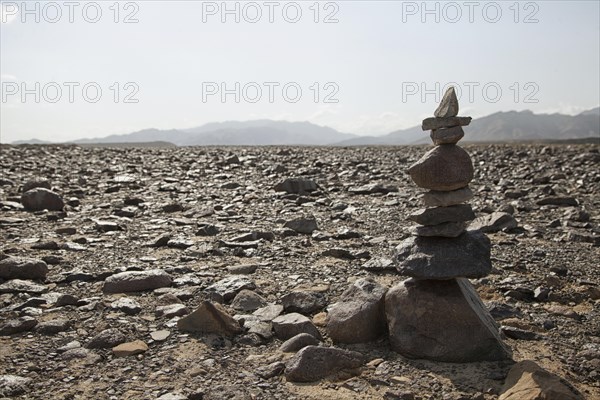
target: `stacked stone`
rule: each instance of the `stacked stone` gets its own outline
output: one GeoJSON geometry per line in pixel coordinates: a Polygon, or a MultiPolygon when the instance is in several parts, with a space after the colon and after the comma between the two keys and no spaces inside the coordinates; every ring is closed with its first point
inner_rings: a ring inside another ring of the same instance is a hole
{"type": "Polygon", "coordinates": [[[395,250],[395,258],[399,272],[412,278],[390,289],[386,295],[385,306],[391,345],[398,352],[408,357],[451,362],[465,362],[506,359],[510,357],[510,351],[502,342],[498,328],[473,287],[467,278],[481,278],[490,273],[492,267],[490,257],[491,243],[481,231],[466,231],[466,222],[476,218],[470,204],[464,204],[474,196],[468,185],[473,177],[473,165],[467,152],[455,144],[465,135],[462,128],[470,123],[471,117],[458,117],[458,100],[452,86],[445,94],[433,117],[423,120],[423,130],[431,130],[431,138],[435,147],[409,168],[409,173],[416,185],[429,190],[421,198],[426,207],[411,214],[409,218],[419,225],[410,229],[414,235],[403,241],[395,250]]]}

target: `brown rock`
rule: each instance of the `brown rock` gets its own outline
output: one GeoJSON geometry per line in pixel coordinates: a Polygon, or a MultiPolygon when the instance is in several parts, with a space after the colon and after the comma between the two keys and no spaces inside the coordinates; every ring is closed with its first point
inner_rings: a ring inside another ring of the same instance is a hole
{"type": "Polygon", "coordinates": [[[474,220],[475,215],[470,205],[465,204],[451,206],[420,209],[410,214],[409,219],[422,225],[436,225],[448,222],[460,222],[474,220]]]}
{"type": "Polygon", "coordinates": [[[231,336],[236,334],[241,333],[242,329],[237,321],[227,313],[223,306],[219,304],[207,301],[203,301],[195,311],[177,321],[178,330],[185,331],[203,333],[212,333],[231,336]]]}
{"type": "Polygon", "coordinates": [[[554,375],[543,369],[533,361],[525,360],[514,365],[510,370],[505,382],[499,400],[581,400],[582,396],[572,390],[566,385],[561,380],[558,376],[554,375]]]}
{"type": "Polygon", "coordinates": [[[461,148],[455,145],[441,145],[435,147],[409,168],[408,171],[413,181],[420,187],[433,190],[444,191],[450,191],[466,187],[473,177],[473,166],[470,158],[467,152],[461,148]]]}
{"type": "Polygon", "coordinates": [[[138,354],[146,352],[149,349],[146,343],[140,340],[136,340],[132,342],[123,343],[112,348],[113,353],[117,357],[124,357],[138,354]]]}

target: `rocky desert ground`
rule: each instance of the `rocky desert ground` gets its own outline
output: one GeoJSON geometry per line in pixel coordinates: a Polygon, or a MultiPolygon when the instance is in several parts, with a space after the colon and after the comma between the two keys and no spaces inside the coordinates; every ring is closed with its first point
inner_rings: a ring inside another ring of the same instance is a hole
{"type": "MultiPolygon", "coordinates": [[[[325,326],[328,308],[358,279],[369,278],[388,288],[406,279],[395,270],[392,258],[395,246],[410,235],[407,215],[421,207],[417,197],[423,191],[411,182],[405,170],[431,147],[250,147],[126,148],[63,146],[2,146],[0,150],[0,365],[0,396],[25,399],[436,399],[500,399],[513,361],[455,364],[405,358],[391,350],[385,334],[373,342],[348,345],[332,343],[325,326]],[[287,364],[294,355],[281,324],[272,321],[278,316],[296,313],[308,317],[300,322],[317,328],[321,346],[349,350],[363,355],[359,368],[344,368],[314,382],[294,382],[286,377],[287,364]],[[178,321],[207,304],[222,333],[200,333],[182,329],[178,321]],[[62,210],[37,210],[23,194],[32,188],[57,194],[45,199],[62,210]],[[145,279],[131,283],[122,277],[146,271],[145,279]],[[237,326],[217,323],[222,316],[235,319],[237,326]]],[[[475,167],[473,206],[480,226],[492,241],[493,272],[488,277],[471,281],[505,336],[515,362],[530,360],[559,377],[584,399],[600,399],[600,213],[600,153],[597,145],[465,145],[475,167]]]]}

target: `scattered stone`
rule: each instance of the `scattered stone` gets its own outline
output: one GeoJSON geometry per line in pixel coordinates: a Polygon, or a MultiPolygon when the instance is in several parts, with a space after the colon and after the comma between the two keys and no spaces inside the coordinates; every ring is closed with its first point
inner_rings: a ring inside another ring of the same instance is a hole
{"type": "Polygon", "coordinates": [[[44,179],[33,179],[35,180],[30,180],[26,182],[23,186],[21,190],[24,193],[30,190],[37,188],[44,188],[50,190],[51,190],[51,185],[49,181],[44,179]]]}
{"type": "Polygon", "coordinates": [[[238,293],[231,303],[231,307],[236,310],[246,312],[252,312],[260,308],[265,306],[268,302],[263,297],[253,291],[244,289],[238,293]]]}
{"type": "Polygon", "coordinates": [[[258,265],[254,264],[241,264],[243,265],[238,265],[227,267],[228,272],[233,275],[241,274],[244,275],[249,274],[253,274],[258,269],[258,265]]]}
{"type": "Polygon", "coordinates": [[[448,362],[468,362],[500,360],[509,359],[511,355],[507,347],[503,344],[496,324],[485,308],[473,286],[465,278],[446,280],[416,280],[410,279],[395,286],[386,293],[385,306],[389,331],[390,343],[394,350],[409,358],[424,358],[430,360],[448,362]]]}
{"type": "Polygon", "coordinates": [[[230,316],[224,308],[219,304],[212,303],[208,301],[203,301],[195,311],[188,315],[178,320],[177,325],[178,329],[182,331],[202,333],[207,334],[211,333],[229,336],[240,334],[242,330],[238,322],[230,316]]]}
{"type": "Polygon", "coordinates": [[[293,291],[280,298],[285,312],[295,312],[303,314],[310,314],[323,309],[326,305],[326,299],[322,294],[311,291],[293,291]]]}
{"type": "Polygon", "coordinates": [[[308,179],[298,178],[288,178],[283,181],[279,183],[274,186],[274,190],[278,192],[285,192],[291,194],[299,194],[301,195],[312,192],[317,190],[318,188],[317,184],[313,181],[308,179]]]}
{"type": "Polygon", "coordinates": [[[117,300],[111,303],[111,308],[120,310],[121,311],[128,315],[133,315],[137,314],[142,311],[141,305],[135,300],[128,297],[122,297],[117,300]]]}
{"type": "Polygon", "coordinates": [[[338,302],[329,307],[326,325],[327,333],[334,343],[362,343],[372,341],[378,338],[387,331],[384,304],[385,294],[388,289],[369,279],[361,278],[343,292],[338,302]]]}
{"type": "Polygon", "coordinates": [[[46,209],[50,211],[61,211],[64,207],[64,202],[60,195],[46,188],[37,187],[23,193],[21,197],[21,202],[26,209],[30,211],[40,211],[46,209]]]}
{"type": "Polygon", "coordinates": [[[38,321],[32,317],[25,316],[15,319],[7,320],[3,322],[0,326],[0,336],[6,336],[28,331],[32,330],[38,323],[38,321]]]}
{"type": "Polygon", "coordinates": [[[578,206],[578,201],[573,197],[547,197],[545,198],[540,200],[535,203],[540,206],[545,205],[566,206],[570,206],[574,207],[578,206]]]}
{"type": "Polygon", "coordinates": [[[123,229],[117,222],[97,220],[96,222],[95,220],[95,229],[99,231],[100,232],[106,232],[119,231],[123,229]]]}
{"type": "Polygon", "coordinates": [[[451,279],[456,277],[479,278],[483,277],[490,273],[492,266],[490,258],[491,243],[485,235],[478,231],[468,231],[456,238],[432,237],[410,237],[402,242],[395,250],[395,254],[398,270],[401,274],[421,279],[451,279]]]}
{"type": "Polygon", "coordinates": [[[291,313],[276,317],[272,321],[274,330],[277,337],[282,340],[286,340],[301,333],[307,333],[313,336],[319,340],[322,340],[322,336],[310,319],[303,315],[298,313],[291,313]]]}
{"type": "Polygon", "coordinates": [[[158,317],[170,318],[187,315],[191,312],[185,305],[181,304],[169,304],[171,305],[159,306],[155,309],[155,316],[158,317]]]}
{"type": "Polygon", "coordinates": [[[273,377],[281,375],[285,369],[285,363],[278,361],[263,367],[259,367],[256,371],[257,375],[264,379],[269,379],[273,377]]]}
{"type": "Polygon", "coordinates": [[[317,220],[312,216],[308,217],[303,217],[297,218],[293,220],[287,221],[284,225],[285,228],[291,229],[299,233],[306,234],[312,234],[312,232],[318,229],[317,220]]]}
{"type": "Polygon", "coordinates": [[[452,145],[443,145],[435,147],[409,168],[408,171],[413,181],[420,187],[433,190],[442,191],[450,191],[462,188],[468,185],[473,177],[473,166],[470,158],[467,152],[458,146],[452,145]]]}
{"type": "Polygon", "coordinates": [[[364,356],[357,352],[330,347],[306,346],[295,355],[286,363],[285,376],[289,382],[313,382],[334,374],[343,370],[354,370],[362,366],[366,361],[364,356]]]}
{"type": "Polygon", "coordinates": [[[235,276],[230,276],[232,277],[225,278],[211,285],[204,290],[208,293],[212,293],[216,294],[225,301],[231,300],[241,291],[245,289],[249,290],[253,290],[257,287],[251,280],[245,277],[235,276]]]}
{"type": "Polygon", "coordinates": [[[64,319],[55,319],[52,320],[41,322],[36,326],[36,331],[42,334],[49,335],[54,335],[60,332],[65,331],[69,329],[71,325],[71,321],[64,319]]]}
{"type": "Polygon", "coordinates": [[[472,230],[479,230],[485,233],[492,233],[497,232],[503,230],[508,230],[516,228],[518,224],[515,218],[511,215],[507,213],[503,212],[494,212],[494,213],[480,217],[475,220],[470,224],[469,229],[472,230]]]}
{"type": "Polygon", "coordinates": [[[110,328],[102,331],[92,338],[86,347],[92,349],[111,348],[120,344],[126,341],[127,339],[124,333],[119,330],[115,328],[110,328]]]}
{"type": "Polygon", "coordinates": [[[361,268],[372,272],[377,272],[390,271],[397,270],[393,260],[388,258],[373,258],[368,261],[361,266],[361,268]]]}
{"type": "Polygon", "coordinates": [[[28,378],[15,375],[3,374],[5,375],[0,375],[0,396],[9,398],[18,396],[23,394],[27,392],[28,387],[31,382],[31,378],[28,378]]]}
{"type": "Polygon", "coordinates": [[[113,354],[117,357],[125,357],[140,354],[145,352],[149,349],[146,343],[140,340],[136,340],[134,341],[120,344],[112,348],[113,354]]]}
{"type": "Polygon", "coordinates": [[[421,198],[425,206],[430,207],[445,207],[460,204],[465,202],[473,198],[473,193],[470,188],[464,187],[456,190],[448,191],[434,191],[436,190],[429,191],[423,194],[421,198]]]}
{"type": "Polygon", "coordinates": [[[114,293],[137,292],[170,286],[172,282],[172,277],[165,271],[158,269],[152,269],[154,270],[140,271],[128,271],[112,275],[105,279],[103,290],[106,293],[114,293]]]}
{"type": "Polygon", "coordinates": [[[271,321],[280,315],[283,311],[283,305],[269,305],[256,310],[253,315],[258,317],[261,321],[271,321]]]}
{"type": "Polygon", "coordinates": [[[38,294],[46,292],[49,289],[44,285],[37,284],[33,282],[19,279],[14,279],[4,283],[0,285],[0,293],[31,293],[38,294]]]}
{"type": "Polygon", "coordinates": [[[312,335],[307,333],[300,333],[287,340],[279,347],[282,352],[296,352],[303,348],[307,346],[316,346],[321,342],[312,335]]]}
{"type": "Polygon", "coordinates": [[[501,332],[507,337],[512,339],[521,340],[537,340],[541,338],[537,333],[530,331],[511,326],[501,326],[501,332]]]}
{"type": "Polygon", "coordinates": [[[165,341],[170,335],[170,331],[166,330],[157,330],[159,331],[154,331],[150,333],[152,340],[160,342],[161,341],[165,341]]]}
{"type": "Polygon", "coordinates": [[[576,393],[569,387],[563,383],[559,377],[543,369],[533,361],[525,360],[514,365],[510,370],[501,391],[500,400],[582,400],[583,398],[580,394],[576,393]]]}
{"type": "Polygon", "coordinates": [[[43,261],[38,259],[21,257],[9,257],[0,261],[0,278],[7,280],[12,279],[21,279],[44,280],[48,272],[47,264],[43,261]]]}
{"type": "Polygon", "coordinates": [[[393,185],[385,185],[377,183],[372,183],[374,184],[369,184],[361,186],[355,187],[350,187],[347,192],[357,195],[383,194],[398,192],[398,187],[393,185]]]}

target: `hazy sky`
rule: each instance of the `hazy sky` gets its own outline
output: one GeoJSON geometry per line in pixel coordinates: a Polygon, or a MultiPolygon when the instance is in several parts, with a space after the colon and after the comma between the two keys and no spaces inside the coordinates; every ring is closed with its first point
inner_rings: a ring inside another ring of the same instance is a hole
{"type": "Polygon", "coordinates": [[[573,114],[598,106],[600,99],[600,16],[599,1],[504,1],[412,2],[400,1],[270,2],[142,1],[72,2],[2,1],[0,37],[0,68],[2,84],[0,111],[1,142],[35,138],[56,141],[125,133],[147,128],[188,128],[216,121],[260,119],[306,120],[353,134],[381,134],[419,124],[422,119],[433,114],[445,86],[454,81],[460,94],[461,114],[477,117],[500,111],[529,109],[541,113],[559,112],[573,114]]]}

